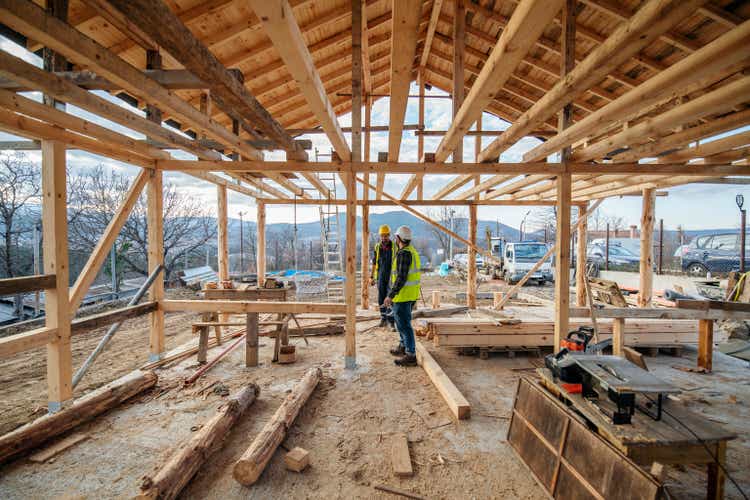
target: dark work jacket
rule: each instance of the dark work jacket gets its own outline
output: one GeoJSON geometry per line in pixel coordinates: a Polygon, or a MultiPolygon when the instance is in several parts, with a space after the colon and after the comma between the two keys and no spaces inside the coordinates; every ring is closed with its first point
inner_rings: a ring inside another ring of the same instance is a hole
{"type": "Polygon", "coordinates": [[[386,285],[390,283],[393,257],[394,242],[391,240],[386,248],[379,240],[374,247],[373,254],[371,262],[373,266],[373,274],[375,271],[375,266],[377,266],[377,279],[379,284],[382,283],[386,285]]]}

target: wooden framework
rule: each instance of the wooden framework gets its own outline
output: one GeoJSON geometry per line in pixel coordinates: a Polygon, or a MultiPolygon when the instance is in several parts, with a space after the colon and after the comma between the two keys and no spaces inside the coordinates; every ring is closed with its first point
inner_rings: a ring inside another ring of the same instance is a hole
{"type": "MultiPolygon", "coordinates": [[[[265,279],[265,214],[267,205],[332,203],[346,206],[346,305],[303,305],[346,313],[346,366],[356,366],[356,210],[361,205],[365,221],[370,206],[392,204],[422,215],[414,206],[468,205],[472,230],[468,239],[455,235],[476,252],[477,206],[554,205],[558,212],[555,346],[568,327],[570,208],[612,196],[644,195],[644,228],[652,222],[655,190],[688,183],[748,177],[748,133],[703,144],[706,138],[750,124],[750,52],[750,2],[647,0],[643,2],[506,0],[496,2],[395,0],[298,0],[237,2],[202,0],[175,3],[162,0],[70,0],[69,12],[48,12],[30,0],[0,0],[0,23],[30,49],[46,48],[56,62],[43,70],[0,50],[0,129],[39,142],[43,157],[45,266],[48,313],[45,328],[0,344],[2,356],[46,343],[51,410],[71,399],[71,315],[83,298],[140,191],[147,191],[148,265],[150,272],[163,263],[163,171],[179,171],[217,185],[220,278],[228,277],[226,210],[228,189],[256,199],[258,227],[257,271],[260,285],[265,279]],[[68,290],[65,203],[65,149],[79,149],[138,166],[141,171],[72,290],[68,290]],[[425,150],[425,120],[428,86],[450,93],[455,115],[435,152],[425,150]],[[83,119],[63,107],[44,106],[17,92],[42,91],[48,100],[71,104],[148,138],[142,140],[83,119]],[[330,162],[310,162],[297,135],[324,131],[336,153],[330,162]],[[548,139],[514,163],[488,162],[528,135],[548,139]],[[476,163],[464,163],[461,148],[465,135],[495,136],[490,146],[475,152],[476,163]],[[370,161],[371,132],[388,131],[388,162],[370,161]],[[373,126],[369,120],[374,100],[390,95],[389,124],[373,126]],[[416,125],[404,124],[410,84],[418,80],[419,117],[416,125]],[[417,131],[418,159],[400,161],[403,130],[417,131]],[[319,173],[338,174],[345,188],[346,198],[333,200],[319,173]],[[410,177],[397,197],[385,189],[386,174],[406,174],[410,177]],[[139,109],[126,109],[91,92],[95,88],[118,93],[139,109]],[[428,199],[423,191],[425,176],[452,176],[428,199]],[[510,123],[507,131],[488,130],[482,113],[490,113],[510,123]],[[286,161],[264,161],[263,148],[286,151],[286,161]],[[341,127],[337,117],[352,110],[352,128],[341,127]],[[196,157],[186,161],[172,150],[196,157]],[[351,148],[344,132],[352,132],[351,148]]],[[[164,312],[174,310],[217,310],[252,314],[280,306],[166,301],[161,279],[151,289],[150,354],[158,359],[164,352],[164,312]]],[[[474,306],[475,272],[471,269],[467,297],[474,306]]],[[[585,224],[577,225],[579,241],[585,238],[585,224]]],[[[583,304],[580,280],[576,303],[583,304]]],[[[362,235],[364,257],[368,235],[362,235]]]]}

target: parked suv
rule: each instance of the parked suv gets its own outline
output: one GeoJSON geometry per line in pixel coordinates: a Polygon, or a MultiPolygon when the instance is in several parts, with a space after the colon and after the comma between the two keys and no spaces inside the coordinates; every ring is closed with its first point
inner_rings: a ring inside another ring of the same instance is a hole
{"type": "MultiPolygon", "coordinates": [[[[739,251],[739,233],[719,233],[699,236],[695,237],[683,250],[681,258],[683,271],[692,276],[703,277],[709,272],[728,272],[739,267],[740,256],[739,251]]],[[[746,255],[750,256],[750,252],[746,250],[746,255]]]]}

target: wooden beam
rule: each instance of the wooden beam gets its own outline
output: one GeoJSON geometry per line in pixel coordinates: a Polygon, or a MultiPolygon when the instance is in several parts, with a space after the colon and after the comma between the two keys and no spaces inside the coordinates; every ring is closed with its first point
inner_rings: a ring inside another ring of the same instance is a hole
{"type": "Polygon", "coordinates": [[[72,315],[74,315],[97,276],[103,264],[110,254],[110,250],[118,237],[150,176],[148,171],[142,170],[133,182],[119,207],[112,215],[110,221],[78,276],[70,293],[68,306],[72,315]]]}
{"type": "Polygon", "coordinates": [[[640,248],[639,279],[638,307],[650,307],[652,299],[653,287],[653,242],[655,203],[655,194],[653,189],[644,189],[642,194],[643,198],[641,221],[640,248]]]}
{"type": "Polygon", "coordinates": [[[0,90],[0,107],[19,113],[24,115],[101,141],[107,144],[113,144],[125,148],[135,154],[142,156],[144,160],[153,158],[166,159],[172,158],[169,154],[157,148],[101,126],[52,107],[43,104],[18,94],[4,90],[0,90]]]}
{"type": "Polygon", "coordinates": [[[390,85],[391,89],[389,120],[390,125],[388,155],[389,161],[398,161],[399,157],[405,113],[407,103],[418,36],[418,28],[421,15],[422,0],[392,0],[391,51],[390,85]]]}
{"type": "Polygon", "coordinates": [[[257,217],[256,221],[257,229],[257,248],[256,263],[257,283],[259,287],[263,287],[265,282],[266,266],[266,207],[265,203],[258,201],[257,204],[257,217]]]}
{"type": "Polygon", "coordinates": [[[56,287],[56,279],[54,274],[43,274],[37,275],[16,277],[0,279],[0,296],[20,294],[48,289],[52,289],[56,287]]]}
{"type": "Polygon", "coordinates": [[[416,341],[416,355],[418,364],[423,368],[434,385],[445,401],[456,420],[460,420],[469,419],[471,414],[471,406],[463,395],[446,374],[420,341],[416,341]]]}
{"type": "Polygon", "coordinates": [[[188,103],[179,98],[110,51],[84,35],[68,24],[52,17],[28,0],[6,0],[0,12],[13,28],[41,42],[70,59],[88,67],[119,86],[127,92],[147,102],[158,106],[197,130],[250,157],[259,157],[259,153],[225,129],[213,123],[188,103]]]}
{"type": "MultiPolygon", "coordinates": [[[[356,369],[356,247],[357,235],[356,230],[357,208],[356,204],[357,196],[357,188],[354,174],[348,174],[343,177],[347,196],[346,213],[345,254],[345,282],[344,299],[346,303],[345,348],[345,369],[356,369]]],[[[366,280],[367,276],[362,276],[362,281],[366,280]]]]}
{"type": "Polygon", "coordinates": [[[636,110],[645,108],[662,101],[671,99],[683,94],[686,88],[710,75],[720,73],[725,69],[747,58],[742,49],[750,44],[750,20],[737,28],[721,36],[694,53],[660,72],[636,88],[584,118],[556,136],[523,155],[524,161],[538,161],[557,151],[560,147],[569,145],[607,127],[614,125],[630,118],[636,110]]]}
{"type": "Polygon", "coordinates": [[[187,69],[209,84],[209,89],[216,104],[230,116],[241,121],[247,121],[278,143],[281,148],[294,155],[296,154],[296,147],[292,138],[283,128],[211,52],[184,24],[162,0],[108,0],[114,5],[187,69]]]}
{"type": "Polygon", "coordinates": [[[562,174],[556,177],[557,189],[555,251],[555,322],[553,352],[558,352],[561,340],[566,337],[569,329],[570,259],[570,239],[571,233],[570,229],[571,209],[571,178],[569,174],[562,174]]]}
{"type": "MultiPolygon", "coordinates": [[[[260,19],[267,35],[271,40],[290,74],[297,83],[298,90],[305,98],[309,107],[320,123],[333,147],[343,161],[350,161],[351,153],[313,61],[288,0],[269,2],[265,0],[250,0],[250,5],[260,19]]],[[[361,49],[361,35],[358,35],[355,44],[361,49]]],[[[361,54],[357,63],[361,73],[361,54]]],[[[360,10],[359,26],[361,30],[361,10],[360,10]]]]}
{"type": "MultiPolygon", "coordinates": [[[[147,70],[141,71],[145,76],[155,81],[164,88],[171,90],[195,90],[205,88],[206,84],[188,71],[183,69],[169,70],[147,70]]],[[[89,70],[80,71],[62,71],[52,72],[57,76],[63,78],[78,86],[88,90],[123,91],[122,86],[116,84],[89,70]]],[[[9,79],[0,78],[0,88],[13,92],[25,92],[32,89],[20,85],[9,79]]]]}
{"type": "Polygon", "coordinates": [[[491,161],[514,144],[542,121],[598,82],[629,58],[639,52],[666,31],[694,12],[697,7],[703,4],[707,0],[674,0],[666,2],[662,0],[649,0],[628,21],[617,28],[604,43],[595,49],[571,72],[570,76],[560,81],[517,120],[513,124],[503,135],[494,141],[485,149],[480,157],[480,161],[491,161]]]}
{"type": "Polygon", "coordinates": [[[704,117],[729,111],[739,104],[750,100],[750,77],[744,76],[719,88],[671,109],[652,118],[648,118],[638,124],[621,131],[600,141],[575,151],[572,157],[575,161],[580,161],[603,157],[613,150],[630,145],[648,136],[651,130],[668,130],[675,127],[704,117]]]}
{"type": "Polygon", "coordinates": [[[72,363],[70,313],[68,299],[69,266],[68,261],[66,171],[66,150],[62,143],[51,141],[42,141],[42,214],[44,273],[56,275],[55,287],[45,290],[45,327],[54,333],[50,334],[47,346],[47,364],[48,404],[49,411],[53,413],[59,411],[65,402],[72,398],[72,363]]]}
{"type": "Polygon", "coordinates": [[[86,5],[107,21],[122,34],[131,39],[140,46],[147,50],[155,50],[159,47],[151,38],[119,11],[115,8],[106,0],[82,0],[86,5]]]}
{"type": "MultiPolygon", "coordinates": [[[[148,271],[150,275],[155,269],[164,264],[163,229],[163,173],[158,171],[151,171],[149,175],[147,187],[147,249],[148,271]]],[[[164,326],[164,311],[160,308],[151,314],[149,341],[150,362],[161,358],[165,349],[164,326]]],[[[150,289],[149,296],[151,301],[160,302],[164,297],[164,279],[160,277],[155,280],[150,289]]]]}
{"type": "Polygon", "coordinates": [[[426,66],[432,45],[433,38],[434,38],[440,14],[442,8],[443,0],[434,0],[432,6],[431,15],[429,20],[422,53],[420,57],[419,66],[422,71],[426,66]]]}
{"type": "MultiPolygon", "coordinates": [[[[362,0],[352,0],[352,54],[351,77],[352,109],[352,131],[351,135],[352,145],[352,152],[350,156],[351,161],[362,161],[362,103],[363,69],[362,65],[363,57],[362,39],[367,37],[363,29],[363,24],[366,20],[363,15],[364,6],[362,0]]],[[[339,153],[339,157],[343,157],[339,153]]]]}
{"type": "Polygon", "coordinates": [[[373,91],[371,64],[370,57],[370,48],[368,32],[368,28],[367,5],[366,0],[359,0],[361,3],[362,27],[361,26],[360,41],[363,78],[364,90],[364,95],[367,100],[373,91]]]}
{"type": "Polygon", "coordinates": [[[477,308],[477,276],[476,251],[475,251],[477,239],[477,205],[469,205],[469,219],[468,236],[472,245],[468,248],[467,277],[467,301],[466,305],[471,309],[477,308]]]}
{"type": "MultiPolygon", "coordinates": [[[[454,5],[452,60],[452,116],[455,121],[464,100],[464,85],[465,75],[464,71],[466,23],[466,11],[465,0],[455,0],[454,5]]],[[[464,135],[460,135],[453,151],[453,161],[456,163],[463,163],[463,143],[464,135]]]]}
{"type": "Polygon", "coordinates": [[[218,312],[246,314],[251,313],[277,313],[298,314],[307,313],[330,314],[346,314],[346,305],[342,303],[300,302],[247,301],[235,300],[163,300],[159,304],[160,311],[169,312],[178,312],[182,311],[197,312],[218,312]]]}
{"type": "Polygon", "coordinates": [[[699,322],[699,345],[697,361],[698,366],[710,372],[712,369],[713,343],[713,328],[714,324],[713,320],[707,319],[701,319],[699,322]]]}
{"type": "Polygon", "coordinates": [[[44,71],[4,51],[0,51],[0,75],[13,80],[20,84],[24,85],[52,96],[56,99],[75,105],[104,118],[120,124],[128,128],[158,139],[175,147],[196,155],[200,158],[212,160],[219,159],[218,153],[206,150],[196,145],[194,141],[185,138],[176,132],[172,132],[129,111],[94,94],[80,88],[66,80],[44,71]]]}
{"type": "MultiPolygon", "coordinates": [[[[217,240],[218,277],[220,281],[225,281],[230,279],[229,264],[229,249],[228,226],[228,208],[227,189],[223,186],[217,186],[217,240]]],[[[247,269],[241,269],[240,272],[245,273],[247,269]]]]}
{"type": "Polygon", "coordinates": [[[554,0],[550,2],[539,2],[532,0],[522,0],[515,9],[507,27],[503,31],[476,81],[436,152],[436,161],[444,161],[456,148],[458,143],[508,79],[530,48],[534,44],[548,24],[557,14],[562,4],[562,0],[554,0]]]}

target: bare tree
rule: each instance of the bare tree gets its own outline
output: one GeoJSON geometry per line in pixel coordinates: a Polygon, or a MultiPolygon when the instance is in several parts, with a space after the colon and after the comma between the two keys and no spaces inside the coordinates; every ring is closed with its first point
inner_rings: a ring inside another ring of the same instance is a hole
{"type": "MultiPolygon", "coordinates": [[[[458,209],[451,207],[441,207],[438,209],[427,210],[427,216],[443,226],[453,230],[456,234],[465,234],[468,229],[468,212],[464,209],[458,209]]],[[[450,246],[451,237],[443,231],[431,225],[430,230],[438,245],[443,251],[444,258],[449,258],[450,246]]],[[[459,245],[464,245],[459,242],[454,241],[454,254],[459,245]]]]}
{"type": "Polygon", "coordinates": [[[12,277],[18,275],[21,270],[18,260],[19,237],[30,230],[35,218],[23,213],[24,210],[28,210],[31,201],[39,197],[41,192],[39,167],[29,160],[27,156],[21,153],[0,154],[0,222],[2,226],[3,245],[0,249],[3,267],[2,271],[5,277],[12,277]]]}
{"type": "MultiPolygon", "coordinates": [[[[89,252],[94,248],[104,230],[126,195],[130,184],[130,180],[115,172],[107,172],[101,165],[86,174],[81,175],[75,191],[71,196],[70,204],[78,209],[78,215],[69,228],[72,244],[79,250],[89,252]]],[[[202,254],[202,249],[207,242],[216,236],[216,222],[212,213],[201,202],[180,191],[172,184],[166,184],[164,191],[164,263],[166,270],[165,276],[168,280],[176,268],[179,259],[195,254],[202,254]]],[[[147,248],[146,197],[142,194],[127,220],[115,245],[117,260],[126,264],[128,268],[141,274],[147,274],[147,248]]]]}

